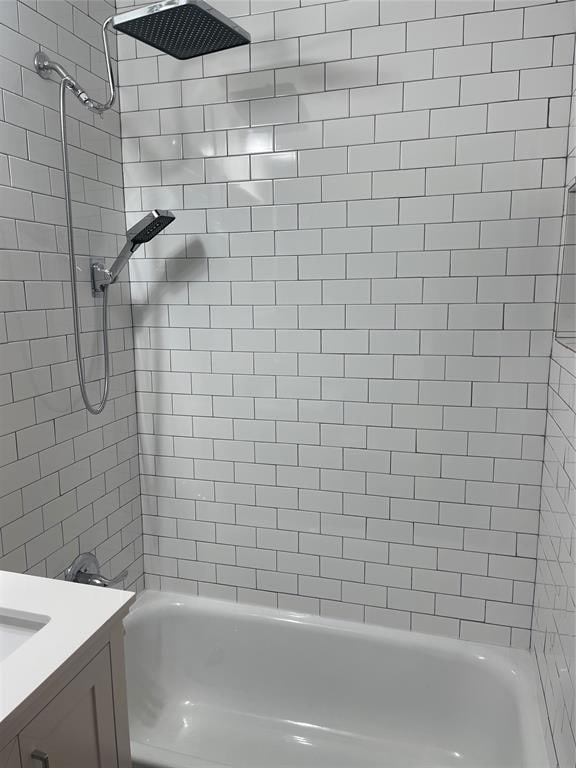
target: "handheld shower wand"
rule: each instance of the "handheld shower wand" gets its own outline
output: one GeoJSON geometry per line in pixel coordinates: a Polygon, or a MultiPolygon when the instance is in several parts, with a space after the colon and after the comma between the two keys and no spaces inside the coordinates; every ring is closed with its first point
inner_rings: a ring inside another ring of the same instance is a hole
{"type": "Polygon", "coordinates": [[[127,232],[126,242],[117,258],[109,269],[101,263],[92,263],[91,268],[91,276],[93,292],[96,295],[105,291],[108,286],[114,283],[134,252],[143,244],[148,242],[167,227],[176,217],[170,210],[154,210],[143,218],[127,232]]]}
{"type": "Polygon", "coordinates": [[[178,59],[187,59],[250,43],[250,34],[201,0],[162,0],[155,3],[130,10],[107,18],[102,25],[102,35],[107,74],[109,95],[104,103],[91,98],[74,77],[60,64],[53,61],[41,50],[36,53],[34,61],[36,72],[46,80],[54,73],[60,78],[60,125],[71,286],[76,360],[81,394],[87,410],[94,415],[101,413],[107,401],[109,387],[108,290],[137,248],[152,239],[175,219],[171,211],[154,210],[128,231],[126,243],[110,269],[99,263],[91,265],[91,277],[94,295],[103,295],[102,317],[104,364],[103,392],[100,401],[94,404],[88,397],[83,360],[81,355],[80,324],[76,277],[77,270],[73,226],[66,124],[66,91],[73,93],[86,108],[100,115],[112,107],[116,96],[116,88],[108,44],[107,34],[109,26],[178,59]]]}

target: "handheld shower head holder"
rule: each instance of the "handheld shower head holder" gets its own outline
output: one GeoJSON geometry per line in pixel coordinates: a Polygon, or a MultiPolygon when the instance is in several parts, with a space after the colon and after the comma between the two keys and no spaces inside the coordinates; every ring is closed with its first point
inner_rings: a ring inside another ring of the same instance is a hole
{"type": "Polygon", "coordinates": [[[100,262],[93,262],[90,266],[90,274],[93,296],[100,296],[113,281],[112,276],[109,269],[105,267],[105,265],[100,262]]]}
{"type": "Polygon", "coordinates": [[[150,241],[166,228],[176,218],[171,210],[159,210],[155,209],[146,215],[127,231],[125,244],[112,265],[109,269],[99,262],[91,263],[91,278],[93,295],[97,296],[106,290],[108,286],[114,283],[134,252],[142,245],[150,241]]]}

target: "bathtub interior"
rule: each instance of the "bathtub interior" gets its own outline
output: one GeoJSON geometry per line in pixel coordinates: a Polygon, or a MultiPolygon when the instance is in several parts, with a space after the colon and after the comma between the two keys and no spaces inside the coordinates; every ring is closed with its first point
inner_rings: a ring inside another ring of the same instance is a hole
{"type": "Polygon", "coordinates": [[[307,766],[404,768],[462,766],[466,768],[499,768],[531,765],[526,749],[518,697],[517,671],[509,665],[496,663],[470,644],[447,641],[429,642],[421,636],[390,630],[373,630],[349,623],[313,621],[292,614],[226,606],[212,601],[164,595],[158,599],[148,595],[127,620],[127,669],[131,734],[136,765],[197,766],[219,765],[258,768],[277,766],[307,766]]]}

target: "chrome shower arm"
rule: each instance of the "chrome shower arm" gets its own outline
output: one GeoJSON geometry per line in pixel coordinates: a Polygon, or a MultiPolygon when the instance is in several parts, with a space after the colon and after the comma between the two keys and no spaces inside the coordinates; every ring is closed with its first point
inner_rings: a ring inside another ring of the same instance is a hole
{"type": "Polygon", "coordinates": [[[53,61],[42,51],[37,52],[34,59],[35,68],[38,74],[47,79],[52,71],[62,79],[66,81],[66,87],[90,110],[101,115],[113,106],[116,96],[116,89],[109,50],[107,35],[107,28],[113,17],[108,17],[102,25],[102,37],[107,70],[109,94],[107,101],[103,103],[91,98],[74,77],[72,77],[62,65],[53,61]]]}

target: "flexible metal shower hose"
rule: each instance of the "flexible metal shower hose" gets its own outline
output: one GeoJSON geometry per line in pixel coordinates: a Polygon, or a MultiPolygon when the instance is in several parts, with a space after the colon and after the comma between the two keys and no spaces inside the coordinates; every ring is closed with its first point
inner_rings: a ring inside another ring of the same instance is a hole
{"type": "Polygon", "coordinates": [[[66,123],[66,107],[65,100],[66,92],[72,82],[71,78],[65,76],[60,82],[60,120],[65,199],[71,288],[75,350],[80,389],[83,401],[88,411],[95,415],[102,412],[107,402],[109,389],[109,354],[108,331],[108,286],[103,286],[103,298],[102,311],[104,366],[104,377],[103,394],[101,400],[95,404],[91,403],[87,394],[84,367],[81,353],[80,324],[76,277],[77,267],[74,243],[71,196],[70,186],[66,123]]]}

